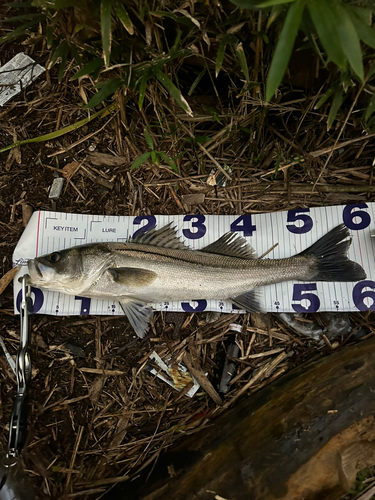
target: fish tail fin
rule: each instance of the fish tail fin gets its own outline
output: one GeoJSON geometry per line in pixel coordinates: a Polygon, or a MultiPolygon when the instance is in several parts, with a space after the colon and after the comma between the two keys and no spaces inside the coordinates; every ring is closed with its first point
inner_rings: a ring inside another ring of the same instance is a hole
{"type": "Polygon", "coordinates": [[[366,274],[361,265],[349,259],[347,253],[351,243],[351,239],[346,240],[350,233],[347,227],[343,223],[330,231],[298,256],[312,257],[314,261],[312,272],[312,276],[307,279],[314,281],[354,282],[362,280],[366,278],[366,274]]]}

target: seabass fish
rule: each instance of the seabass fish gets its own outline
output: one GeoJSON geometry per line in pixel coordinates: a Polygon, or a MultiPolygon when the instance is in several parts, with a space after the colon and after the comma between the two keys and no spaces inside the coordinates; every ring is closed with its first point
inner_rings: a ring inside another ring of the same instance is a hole
{"type": "Polygon", "coordinates": [[[278,259],[257,259],[254,251],[243,238],[234,233],[227,233],[215,242],[197,251],[191,250],[180,241],[173,227],[167,225],[158,230],[154,229],[124,243],[111,242],[105,243],[95,243],[74,247],[30,260],[28,266],[31,285],[69,294],[106,299],[115,299],[119,301],[135,331],[140,337],[144,335],[152,315],[152,307],[148,304],[169,301],[183,301],[205,299],[228,299],[240,307],[250,312],[259,312],[260,308],[255,289],[259,286],[292,280],[315,281],[358,281],[366,278],[366,274],[360,265],[348,259],[347,252],[351,242],[348,229],[343,225],[337,226],[304,251],[290,258],[278,259]]]}

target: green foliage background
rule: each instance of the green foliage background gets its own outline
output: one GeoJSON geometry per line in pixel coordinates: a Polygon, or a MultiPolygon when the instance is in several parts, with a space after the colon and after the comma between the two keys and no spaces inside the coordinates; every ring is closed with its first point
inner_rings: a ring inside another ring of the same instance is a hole
{"type": "Polygon", "coordinates": [[[135,99],[140,109],[144,106],[151,83],[157,81],[189,116],[193,114],[185,96],[192,95],[208,74],[213,88],[220,73],[228,75],[241,95],[248,91],[261,100],[269,101],[281,98],[279,90],[293,50],[311,50],[319,60],[320,68],[328,68],[329,76],[316,104],[316,109],[326,103],[330,105],[327,128],[331,127],[344,100],[352,93],[351,99],[360,90],[364,97],[360,102],[364,127],[371,131],[375,126],[374,67],[375,33],[373,26],[373,4],[365,1],[321,0],[234,0],[221,3],[209,0],[188,4],[157,0],[153,2],[124,0],[30,0],[25,2],[12,2],[5,4],[11,14],[1,22],[6,34],[0,38],[0,45],[19,37],[26,37],[33,33],[33,43],[44,43],[50,52],[49,69],[59,62],[59,82],[68,77],[72,82],[83,79],[89,83],[91,97],[85,105],[86,109],[98,106],[117,92],[123,92],[127,99],[135,99]],[[179,68],[193,58],[197,69],[188,87],[181,85],[179,68]],[[304,42],[297,48],[295,43],[299,33],[304,42]]]}

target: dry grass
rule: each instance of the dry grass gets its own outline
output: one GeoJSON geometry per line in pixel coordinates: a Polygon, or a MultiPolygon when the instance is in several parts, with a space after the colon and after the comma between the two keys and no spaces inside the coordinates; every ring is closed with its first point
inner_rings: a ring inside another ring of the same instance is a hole
{"type": "MultiPolygon", "coordinates": [[[[169,99],[162,87],[155,82],[147,88],[146,108],[141,111],[120,91],[116,96],[117,109],[113,114],[49,143],[24,146],[17,155],[2,155],[0,212],[2,275],[11,267],[11,254],[23,229],[23,207],[64,212],[122,215],[178,214],[182,213],[233,214],[269,212],[304,207],[374,201],[372,136],[364,135],[360,124],[347,112],[330,133],[326,131],[326,112],[313,110],[320,92],[310,89],[308,93],[285,89],[278,102],[265,105],[254,90],[245,92],[228,76],[226,91],[208,88],[207,95],[196,95],[188,99],[194,115],[189,117],[169,99]],[[150,161],[132,172],[128,167],[148,148],[143,135],[145,126],[150,132],[156,149],[176,160],[178,175],[167,164],[153,165],[150,161]],[[226,164],[232,169],[225,187],[211,186],[205,181],[211,169],[226,164]],[[46,194],[54,175],[63,175],[68,178],[61,199],[51,202],[46,194]],[[187,141],[203,135],[211,140],[203,143],[187,141]],[[216,109],[215,116],[202,102],[216,109]]],[[[352,341],[354,337],[333,339],[319,343],[300,335],[274,317],[226,315],[209,324],[204,314],[169,316],[157,312],[149,334],[144,340],[136,339],[124,317],[55,318],[38,316],[33,318],[31,352],[34,369],[30,397],[29,436],[23,455],[24,464],[40,498],[66,498],[99,499],[115,483],[133,479],[148,465],[154,465],[163,451],[185,436],[202,429],[241,397],[246,397],[320,351],[328,352],[352,341]],[[204,385],[192,399],[182,395],[145,370],[153,349],[163,358],[170,357],[175,364],[183,361],[204,385]],[[226,396],[217,393],[227,347],[234,342],[241,349],[230,391],[226,396]],[[240,334],[230,329],[230,323],[240,324],[240,334]]],[[[79,106],[82,93],[88,92],[83,83],[74,87],[65,79],[60,86],[53,70],[0,111],[0,146],[62,128],[85,117],[87,113],[79,106]]],[[[1,354],[0,405],[1,446],[6,447],[8,423],[16,387],[14,377],[1,354]]],[[[12,315],[12,293],[9,287],[3,295],[1,333],[10,352],[15,354],[18,343],[18,318],[12,315]]],[[[353,325],[373,335],[372,312],[350,314],[353,325]]],[[[30,46],[26,49],[39,61],[45,61],[46,55],[30,46]]],[[[321,322],[318,314],[306,319],[321,322]]],[[[257,45],[256,59],[260,60],[261,48],[257,45]]]]}

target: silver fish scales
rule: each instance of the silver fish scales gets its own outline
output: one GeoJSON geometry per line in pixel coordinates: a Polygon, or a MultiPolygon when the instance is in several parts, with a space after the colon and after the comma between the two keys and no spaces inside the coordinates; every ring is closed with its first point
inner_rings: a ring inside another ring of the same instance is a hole
{"type": "Polygon", "coordinates": [[[31,283],[35,286],[65,293],[89,297],[118,300],[137,334],[142,337],[147,329],[152,315],[151,303],[208,299],[228,300],[250,312],[257,312],[261,310],[256,289],[260,286],[292,280],[315,281],[359,281],[367,276],[359,264],[348,259],[347,252],[351,242],[348,229],[343,225],[337,226],[303,252],[289,258],[279,259],[257,259],[254,251],[243,238],[234,233],[227,233],[213,243],[200,250],[192,250],[179,240],[174,229],[169,225],[139,235],[125,243],[94,243],[74,247],[30,260],[28,266],[31,283]]]}

